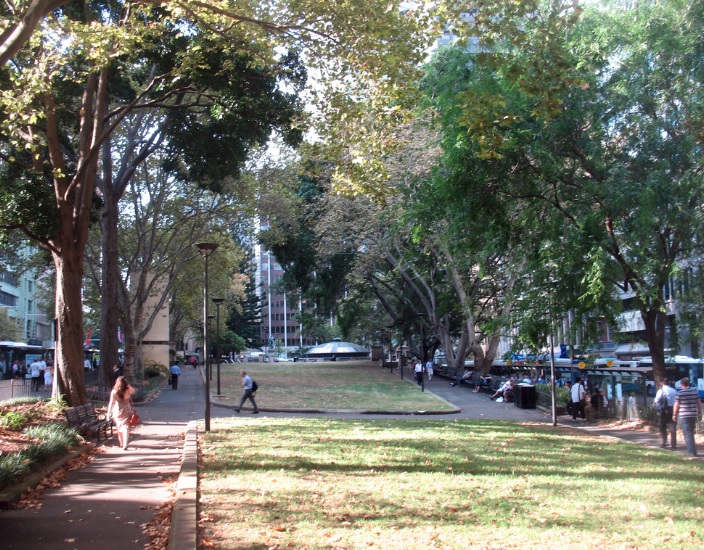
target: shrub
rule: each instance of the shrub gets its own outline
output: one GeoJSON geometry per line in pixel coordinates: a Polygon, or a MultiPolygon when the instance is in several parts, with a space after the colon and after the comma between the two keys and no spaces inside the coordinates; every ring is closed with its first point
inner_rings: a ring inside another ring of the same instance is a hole
{"type": "Polygon", "coordinates": [[[44,400],[38,397],[16,397],[14,398],[8,399],[0,403],[3,406],[11,407],[12,406],[28,404],[33,404],[44,400]]]}
{"type": "Polygon", "coordinates": [[[29,416],[23,413],[14,411],[9,411],[5,413],[0,413],[0,425],[7,427],[11,430],[20,431],[23,427],[29,420],[29,416]]]}
{"type": "Polygon", "coordinates": [[[66,427],[58,423],[52,423],[29,428],[24,432],[30,437],[37,440],[29,444],[26,448],[14,453],[4,456],[0,456],[0,488],[17,481],[30,473],[40,466],[44,461],[64,453],[76,443],[78,434],[75,430],[66,427]]]}
{"type": "Polygon", "coordinates": [[[151,363],[144,366],[144,375],[146,379],[154,378],[163,375],[167,375],[169,371],[167,367],[161,364],[155,363],[151,363]]]}
{"type": "MultiPolygon", "coordinates": [[[[568,388],[564,387],[556,387],[556,401],[557,405],[566,405],[570,398],[570,394],[568,388]]],[[[541,393],[550,394],[550,386],[546,384],[536,384],[536,390],[541,393]]]]}

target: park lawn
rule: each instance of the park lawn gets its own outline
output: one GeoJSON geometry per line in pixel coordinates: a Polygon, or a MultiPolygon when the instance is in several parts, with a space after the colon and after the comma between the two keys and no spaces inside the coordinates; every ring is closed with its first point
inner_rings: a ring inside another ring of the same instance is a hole
{"type": "Polygon", "coordinates": [[[347,549],[373,548],[394,550],[490,548],[649,549],[700,547],[704,544],[703,464],[666,451],[650,449],[565,428],[492,421],[399,419],[389,420],[302,418],[255,418],[248,416],[214,420],[211,432],[202,434],[199,467],[199,548],[234,549],[270,548],[347,549]]]}
{"type": "MultiPolygon", "coordinates": [[[[427,392],[422,392],[417,384],[404,380],[373,362],[367,361],[343,361],[339,362],[293,362],[234,364],[221,365],[221,397],[217,398],[219,402],[232,406],[238,405],[242,394],[240,370],[245,370],[257,381],[259,388],[256,397],[257,405],[264,409],[325,409],[383,411],[402,411],[407,412],[429,410],[451,411],[453,406],[427,392]]],[[[214,394],[217,389],[217,368],[213,367],[213,379],[211,386],[214,394]]]]}

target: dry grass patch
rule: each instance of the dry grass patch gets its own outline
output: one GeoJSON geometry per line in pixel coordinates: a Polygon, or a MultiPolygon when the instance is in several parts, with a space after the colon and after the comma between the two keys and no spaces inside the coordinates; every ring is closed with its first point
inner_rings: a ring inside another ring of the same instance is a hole
{"type": "MultiPolygon", "coordinates": [[[[221,388],[223,395],[219,400],[231,406],[237,406],[242,393],[240,370],[245,370],[257,381],[259,388],[256,397],[258,405],[263,408],[304,409],[325,409],[392,411],[448,410],[454,408],[426,392],[421,392],[419,386],[390,373],[388,369],[382,369],[379,364],[367,361],[342,361],[344,362],[313,363],[297,362],[236,364],[221,365],[221,388]]],[[[211,386],[216,389],[215,381],[211,386]]]]}
{"type": "Polygon", "coordinates": [[[286,548],[328,549],[339,548],[425,549],[516,548],[676,548],[700,546],[704,541],[702,501],[702,464],[668,453],[566,430],[489,421],[283,419],[247,417],[214,421],[212,432],[202,435],[200,470],[200,547],[221,549],[286,548]]]}

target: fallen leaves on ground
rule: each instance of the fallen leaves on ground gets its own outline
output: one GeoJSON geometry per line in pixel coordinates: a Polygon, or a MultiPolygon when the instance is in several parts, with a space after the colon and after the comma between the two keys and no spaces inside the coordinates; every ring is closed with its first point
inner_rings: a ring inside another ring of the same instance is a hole
{"type": "Polygon", "coordinates": [[[142,525],[142,532],[151,540],[148,544],[144,546],[144,550],[161,550],[168,547],[168,542],[170,533],[171,521],[176,491],[177,477],[166,480],[168,493],[168,499],[155,509],[154,519],[148,523],[142,525]]]}
{"type": "Polygon", "coordinates": [[[104,452],[103,450],[92,445],[88,445],[84,451],[78,456],[67,461],[63,466],[46,476],[38,485],[25,491],[15,506],[17,508],[23,509],[34,508],[38,509],[42,507],[41,501],[46,490],[60,487],[62,481],[66,479],[67,472],[83,468],[93,460],[95,454],[99,452],[104,452]]]}

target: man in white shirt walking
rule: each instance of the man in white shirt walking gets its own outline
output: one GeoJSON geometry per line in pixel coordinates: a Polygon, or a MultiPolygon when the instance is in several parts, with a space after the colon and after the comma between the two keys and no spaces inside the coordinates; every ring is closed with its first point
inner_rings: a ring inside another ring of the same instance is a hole
{"type": "Polygon", "coordinates": [[[672,449],[676,449],[676,424],[672,419],[675,400],[677,393],[675,389],[670,386],[668,380],[664,379],[661,387],[658,391],[654,401],[654,405],[659,417],[659,421],[660,431],[662,439],[662,443],[661,447],[667,447],[667,437],[668,431],[671,435],[670,440],[672,449]]]}
{"type": "Polygon", "coordinates": [[[572,410],[572,419],[576,420],[578,413],[582,419],[585,419],[585,392],[582,378],[573,385],[571,390],[572,410]]]}

